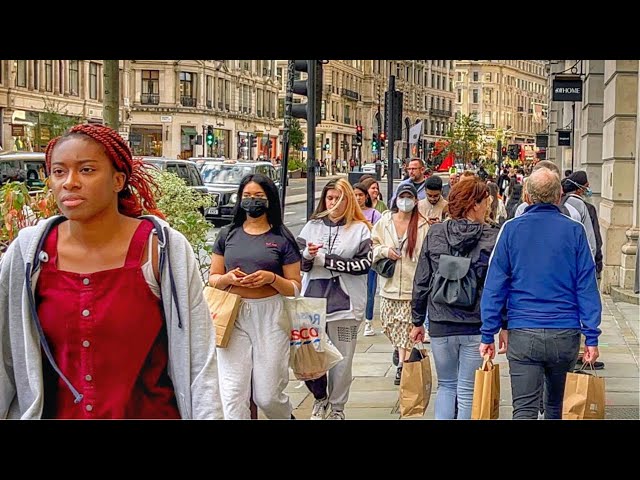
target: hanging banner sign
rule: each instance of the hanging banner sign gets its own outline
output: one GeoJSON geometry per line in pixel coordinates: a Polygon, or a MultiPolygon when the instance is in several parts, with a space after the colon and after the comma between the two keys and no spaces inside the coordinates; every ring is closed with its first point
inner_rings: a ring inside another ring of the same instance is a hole
{"type": "Polygon", "coordinates": [[[565,101],[582,102],[582,79],[577,75],[571,75],[569,76],[556,76],[553,80],[553,84],[552,101],[565,101]]]}

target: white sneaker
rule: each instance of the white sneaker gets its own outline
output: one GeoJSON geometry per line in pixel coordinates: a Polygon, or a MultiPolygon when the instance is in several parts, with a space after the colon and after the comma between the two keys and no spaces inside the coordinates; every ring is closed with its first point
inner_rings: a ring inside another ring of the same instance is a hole
{"type": "Polygon", "coordinates": [[[345,416],[343,411],[341,410],[332,410],[328,417],[327,416],[327,420],[345,420],[345,416]]]}
{"type": "Polygon", "coordinates": [[[319,400],[315,399],[314,402],[311,415],[310,420],[323,420],[327,417],[328,402],[328,398],[323,398],[325,399],[319,400]]]}
{"type": "Polygon", "coordinates": [[[375,336],[375,331],[372,324],[372,321],[366,320],[368,321],[365,321],[364,333],[362,334],[365,336],[375,336]]]}

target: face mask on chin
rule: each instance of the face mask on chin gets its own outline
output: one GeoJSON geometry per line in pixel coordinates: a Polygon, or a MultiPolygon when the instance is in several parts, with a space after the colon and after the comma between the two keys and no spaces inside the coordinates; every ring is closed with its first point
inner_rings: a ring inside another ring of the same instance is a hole
{"type": "Polygon", "coordinates": [[[265,214],[268,208],[268,200],[263,198],[243,198],[239,206],[252,218],[257,218],[265,214]]]}

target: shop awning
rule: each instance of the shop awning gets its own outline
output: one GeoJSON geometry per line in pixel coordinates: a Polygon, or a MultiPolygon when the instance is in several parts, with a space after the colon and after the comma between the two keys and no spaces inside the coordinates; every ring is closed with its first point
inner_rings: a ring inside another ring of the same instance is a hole
{"type": "Polygon", "coordinates": [[[197,134],[197,132],[195,128],[191,126],[182,126],[182,134],[185,135],[192,136],[196,136],[197,134]]]}

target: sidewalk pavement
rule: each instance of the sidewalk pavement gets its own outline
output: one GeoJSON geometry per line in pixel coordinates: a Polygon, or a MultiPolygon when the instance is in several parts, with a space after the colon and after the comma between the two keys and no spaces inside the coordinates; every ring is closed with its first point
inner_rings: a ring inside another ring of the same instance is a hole
{"type": "MultiPolygon", "coordinates": [[[[290,205],[303,203],[307,203],[307,197],[306,193],[304,194],[294,195],[286,197],[286,206],[290,205]]],[[[324,179],[328,181],[333,180],[340,178],[347,178],[347,174],[339,174],[337,175],[331,175],[323,177],[316,176],[316,179],[324,179]]],[[[316,188],[315,195],[315,200],[317,200],[321,197],[322,188],[316,188]]]]}
{"type": "MultiPolygon", "coordinates": [[[[638,325],[640,321],[639,306],[613,301],[609,295],[602,295],[603,310],[599,350],[601,359],[606,367],[596,373],[605,378],[606,390],[606,419],[640,419],[639,408],[639,364],[638,325]]],[[[375,336],[362,337],[364,322],[361,323],[353,366],[353,381],[345,413],[347,419],[381,419],[396,420],[400,418],[398,411],[398,386],[393,385],[396,369],[391,362],[393,348],[380,329],[378,295],[374,317],[375,336]]],[[[296,418],[305,419],[310,418],[313,399],[303,382],[297,381],[291,373],[289,385],[286,390],[290,397],[296,418]]],[[[500,419],[512,419],[511,392],[508,364],[505,355],[498,355],[495,362],[500,364],[501,384],[500,419]]],[[[434,409],[437,380],[434,363],[431,355],[433,384],[431,400],[424,416],[417,419],[430,420],[434,418],[434,409]]]]}

